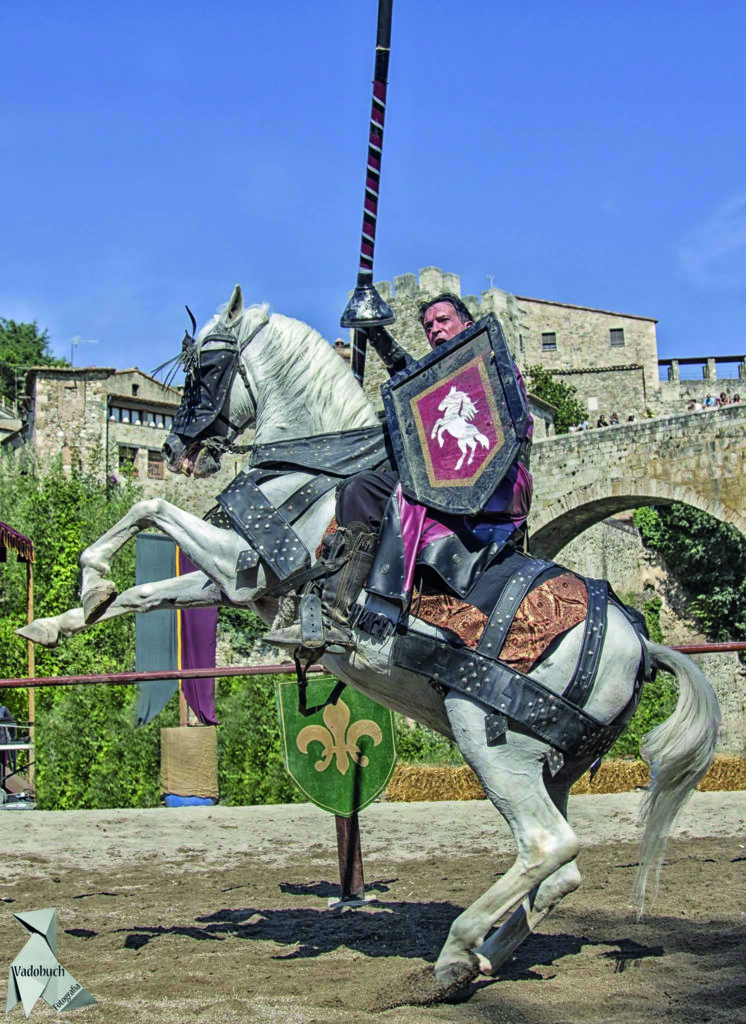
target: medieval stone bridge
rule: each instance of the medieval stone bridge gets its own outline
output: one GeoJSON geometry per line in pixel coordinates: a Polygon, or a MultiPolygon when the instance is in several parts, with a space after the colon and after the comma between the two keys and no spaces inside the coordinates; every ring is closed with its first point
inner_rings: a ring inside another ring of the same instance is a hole
{"type": "Polygon", "coordinates": [[[554,557],[565,544],[596,523],[616,513],[642,506],[684,502],[736,527],[746,536],[746,404],[661,417],[628,424],[543,439],[534,443],[531,466],[535,488],[530,524],[531,552],[541,557],[554,557]]]}

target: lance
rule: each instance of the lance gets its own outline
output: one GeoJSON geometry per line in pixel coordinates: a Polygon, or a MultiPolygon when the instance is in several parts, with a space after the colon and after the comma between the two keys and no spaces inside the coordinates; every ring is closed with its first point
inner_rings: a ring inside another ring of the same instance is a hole
{"type": "Polygon", "coordinates": [[[352,371],[359,383],[363,383],[367,336],[362,328],[382,326],[393,323],[395,315],[373,286],[373,267],[379,196],[391,31],[392,0],[379,0],[372,103],[370,119],[360,256],[356,287],[340,321],[341,326],[354,329],[352,353],[352,371]]]}

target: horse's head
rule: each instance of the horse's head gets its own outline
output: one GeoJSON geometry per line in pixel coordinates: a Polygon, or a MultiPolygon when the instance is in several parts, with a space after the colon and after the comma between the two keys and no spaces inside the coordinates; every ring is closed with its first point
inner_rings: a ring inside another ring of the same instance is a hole
{"type": "Polygon", "coordinates": [[[460,394],[457,390],[455,385],[453,385],[448,393],[438,406],[438,411],[444,411],[448,410],[460,401],[460,394]]]}
{"type": "MultiPolygon", "coordinates": [[[[247,371],[242,359],[243,350],[268,322],[266,310],[244,310],[241,287],[237,284],[225,309],[208,323],[195,337],[186,331],[182,344],[182,351],[175,361],[186,370],[186,380],[182,400],[170,433],[163,446],[168,469],[173,472],[182,472],[188,476],[207,477],[218,472],[223,451],[256,416],[256,403],[247,371]],[[258,313],[255,323],[247,324],[244,319],[250,313],[258,313]]],[[[190,311],[192,330],[196,331],[196,322],[190,311]]]]}

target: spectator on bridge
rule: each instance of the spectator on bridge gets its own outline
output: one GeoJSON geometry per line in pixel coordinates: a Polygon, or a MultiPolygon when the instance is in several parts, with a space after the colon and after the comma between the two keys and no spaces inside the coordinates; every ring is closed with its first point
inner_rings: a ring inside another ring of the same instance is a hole
{"type": "Polygon", "coordinates": [[[617,425],[619,424],[619,420],[618,416],[616,412],[612,412],[610,419],[611,426],[612,425],[617,425]]]}
{"type": "Polygon", "coordinates": [[[705,398],[704,405],[705,408],[716,408],[716,401],[713,396],[709,393],[707,393],[705,398]]]}
{"type": "Polygon", "coordinates": [[[604,427],[608,427],[609,424],[602,413],[598,418],[597,423],[598,428],[604,427]]]}
{"type": "Polygon", "coordinates": [[[718,404],[721,406],[730,404],[730,400],[725,392],[721,392],[719,397],[718,404]]]}
{"type": "Polygon", "coordinates": [[[589,425],[587,420],[585,417],[579,422],[578,428],[581,432],[589,429],[589,425]]]}
{"type": "Polygon", "coordinates": [[[739,393],[735,393],[732,400],[732,404],[738,404],[741,402],[740,395],[739,393]]]}

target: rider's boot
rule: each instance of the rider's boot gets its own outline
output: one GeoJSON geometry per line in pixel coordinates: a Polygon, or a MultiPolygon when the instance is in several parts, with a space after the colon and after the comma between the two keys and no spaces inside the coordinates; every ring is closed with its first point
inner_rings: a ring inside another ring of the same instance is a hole
{"type": "Polygon", "coordinates": [[[301,598],[298,620],[286,628],[271,631],[264,636],[264,641],[272,645],[319,656],[322,652],[341,653],[354,646],[350,615],[371,568],[378,535],[365,524],[357,522],[324,537],[319,564],[327,570],[320,584],[301,598]]]}

